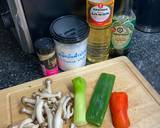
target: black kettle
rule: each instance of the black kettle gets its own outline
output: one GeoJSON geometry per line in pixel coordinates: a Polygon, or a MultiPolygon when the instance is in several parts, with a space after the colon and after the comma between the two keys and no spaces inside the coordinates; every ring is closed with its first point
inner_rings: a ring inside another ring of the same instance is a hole
{"type": "Polygon", "coordinates": [[[160,32],[160,15],[159,17],[160,11],[160,0],[134,0],[133,3],[134,13],[135,11],[136,17],[136,28],[141,31],[146,32],[160,32]]]}

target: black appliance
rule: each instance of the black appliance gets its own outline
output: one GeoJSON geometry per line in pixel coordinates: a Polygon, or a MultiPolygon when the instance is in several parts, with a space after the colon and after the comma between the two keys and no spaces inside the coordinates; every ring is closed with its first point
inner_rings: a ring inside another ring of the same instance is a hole
{"type": "Polygon", "coordinates": [[[52,21],[58,17],[65,15],[69,15],[71,14],[80,16],[85,18],[86,8],[86,1],[84,0],[7,0],[9,7],[15,26],[18,36],[20,40],[20,44],[21,44],[23,50],[28,53],[32,53],[33,51],[33,46],[32,42],[33,42],[37,39],[46,36],[50,36],[49,31],[49,27],[52,21]]]}
{"type": "Polygon", "coordinates": [[[146,32],[160,32],[160,15],[159,17],[160,11],[160,0],[134,0],[133,4],[135,13],[136,15],[136,28],[141,31],[146,32]]]}

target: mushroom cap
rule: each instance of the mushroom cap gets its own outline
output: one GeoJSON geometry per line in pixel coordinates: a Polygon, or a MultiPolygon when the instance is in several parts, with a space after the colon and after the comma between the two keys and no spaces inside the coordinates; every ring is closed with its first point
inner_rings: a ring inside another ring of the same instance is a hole
{"type": "Polygon", "coordinates": [[[27,97],[25,96],[24,95],[21,99],[22,104],[25,104],[27,100],[27,97]]]}
{"type": "Polygon", "coordinates": [[[50,84],[51,86],[52,82],[52,79],[48,78],[45,80],[45,84],[47,85],[50,84]]]}

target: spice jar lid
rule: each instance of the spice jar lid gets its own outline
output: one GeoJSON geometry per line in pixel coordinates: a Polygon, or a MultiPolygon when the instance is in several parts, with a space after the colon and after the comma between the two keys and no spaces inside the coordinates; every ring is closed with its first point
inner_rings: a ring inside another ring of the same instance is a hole
{"type": "Polygon", "coordinates": [[[35,41],[34,45],[37,52],[37,53],[42,54],[48,54],[54,51],[54,47],[55,45],[52,39],[50,38],[49,38],[43,37],[45,38],[41,38],[35,41]]]}
{"type": "Polygon", "coordinates": [[[53,21],[50,27],[50,32],[54,39],[59,42],[62,43],[70,44],[75,43],[81,42],[82,41],[88,37],[89,31],[89,26],[87,22],[81,18],[77,16],[73,15],[65,15],[67,16],[63,16],[53,21]]]}

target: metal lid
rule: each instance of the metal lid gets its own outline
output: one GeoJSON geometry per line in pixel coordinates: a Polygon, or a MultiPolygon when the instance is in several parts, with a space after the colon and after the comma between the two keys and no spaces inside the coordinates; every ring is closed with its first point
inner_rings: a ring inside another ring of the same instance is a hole
{"type": "Polygon", "coordinates": [[[65,15],[67,16],[63,16],[53,21],[50,27],[50,32],[54,39],[61,43],[72,44],[72,43],[76,43],[80,42],[88,37],[89,31],[89,26],[86,21],[81,18],[77,16],[71,15],[65,15]]]}
{"type": "Polygon", "coordinates": [[[48,54],[54,51],[54,47],[55,45],[52,39],[50,38],[49,38],[43,37],[45,38],[41,38],[35,41],[34,45],[37,52],[37,53],[42,54],[48,54]]]}

